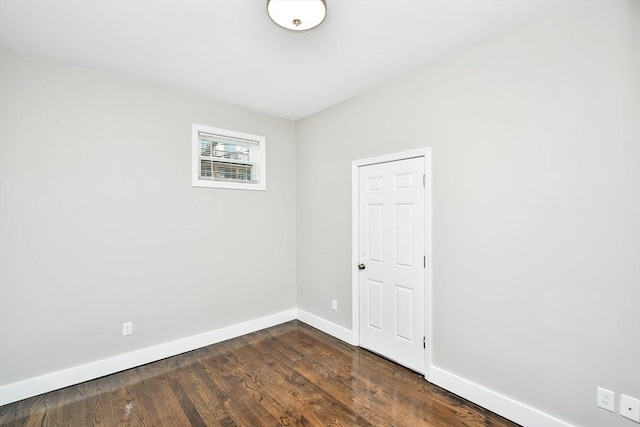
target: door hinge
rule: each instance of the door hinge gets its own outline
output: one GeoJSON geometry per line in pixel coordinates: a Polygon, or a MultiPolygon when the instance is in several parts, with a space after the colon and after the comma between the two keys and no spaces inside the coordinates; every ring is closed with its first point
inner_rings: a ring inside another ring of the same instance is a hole
{"type": "Polygon", "coordinates": [[[426,255],[424,255],[423,258],[423,267],[426,268],[426,255]]]}
{"type": "Polygon", "coordinates": [[[426,337],[423,337],[423,348],[426,349],[426,337]]]}
{"type": "Polygon", "coordinates": [[[423,174],[423,187],[426,187],[426,174],[423,174]]]}

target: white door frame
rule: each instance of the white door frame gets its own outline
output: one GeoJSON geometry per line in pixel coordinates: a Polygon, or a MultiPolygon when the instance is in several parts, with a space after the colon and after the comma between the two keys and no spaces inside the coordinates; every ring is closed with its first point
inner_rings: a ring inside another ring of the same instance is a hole
{"type": "Polygon", "coordinates": [[[430,380],[430,363],[432,359],[432,315],[431,302],[432,298],[431,283],[432,270],[431,251],[431,225],[432,209],[431,196],[432,192],[431,147],[396,153],[352,161],[352,321],[353,345],[360,345],[359,328],[359,271],[357,267],[359,260],[359,176],[358,172],[359,167],[419,157],[424,158],[424,168],[426,180],[424,189],[425,193],[425,248],[426,262],[425,283],[425,331],[426,335],[425,368],[425,379],[430,380]]]}

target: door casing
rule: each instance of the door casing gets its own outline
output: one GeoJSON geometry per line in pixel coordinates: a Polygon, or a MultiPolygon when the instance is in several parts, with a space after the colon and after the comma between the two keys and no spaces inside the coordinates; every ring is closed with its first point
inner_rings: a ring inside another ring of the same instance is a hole
{"type": "Polygon", "coordinates": [[[353,345],[360,345],[359,328],[359,271],[357,266],[359,262],[359,179],[358,171],[360,167],[376,164],[420,157],[424,159],[425,183],[425,219],[424,217],[426,267],[425,278],[425,299],[424,303],[425,313],[426,350],[425,355],[425,377],[428,381],[430,377],[430,363],[432,359],[432,316],[431,301],[432,290],[431,286],[432,280],[432,255],[431,244],[432,190],[431,151],[430,147],[417,149],[357,160],[352,162],[352,321],[353,345]]]}

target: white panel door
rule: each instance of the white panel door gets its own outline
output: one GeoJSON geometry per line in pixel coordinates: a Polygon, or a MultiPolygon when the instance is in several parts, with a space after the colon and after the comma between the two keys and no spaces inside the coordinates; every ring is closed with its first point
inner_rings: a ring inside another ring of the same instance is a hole
{"type": "Polygon", "coordinates": [[[425,190],[423,185],[424,157],[413,158],[358,167],[359,264],[359,334],[361,346],[420,373],[425,373],[425,352],[424,347],[426,302],[425,297],[425,190]]]}

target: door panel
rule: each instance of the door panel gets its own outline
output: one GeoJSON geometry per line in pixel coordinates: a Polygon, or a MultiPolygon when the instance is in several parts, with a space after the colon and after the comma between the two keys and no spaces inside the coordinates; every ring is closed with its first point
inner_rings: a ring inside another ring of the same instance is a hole
{"type": "Polygon", "coordinates": [[[409,204],[397,204],[395,207],[395,218],[394,220],[396,228],[395,233],[395,241],[396,247],[395,256],[396,266],[401,267],[406,267],[411,268],[413,261],[413,240],[412,236],[413,230],[413,205],[409,204]]]}
{"type": "Polygon", "coordinates": [[[395,289],[396,291],[395,300],[396,304],[395,308],[396,318],[396,337],[411,342],[413,338],[413,289],[403,287],[396,285],[395,289]]]}
{"type": "Polygon", "coordinates": [[[368,288],[367,308],[368,314],[368,326],[377,330],[382,331],[382,283],[370,279],[368,282],[369,287],[368,288]]]}
{"type": "Polygon", "coordinates": [[[423,185],[424,157],[408,159],[359,167],[359,248],[360,262],[367,267],[359,273],[359,326],[360,345],[421,373],[425,373],[425,355],[423,345],[425,325],[425,269],[422,261],[425,251],[425,194],[423,185]]]}
{"type": "Polygon", "coordinates": [[[369,236],[368,240],[369,252],[369,260],[377,262],[382,262],[383,246],[383,205],[370,205],[367,207],[368,211],[368,229],[367,231],[369,236]]]}

